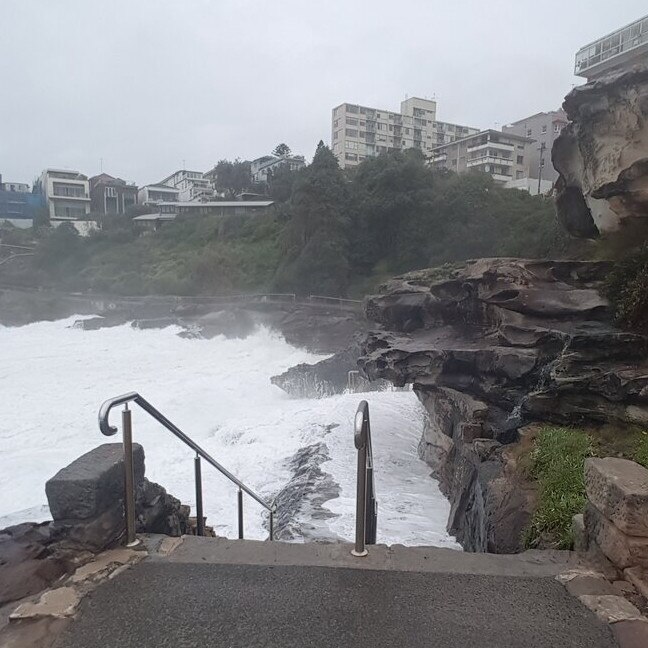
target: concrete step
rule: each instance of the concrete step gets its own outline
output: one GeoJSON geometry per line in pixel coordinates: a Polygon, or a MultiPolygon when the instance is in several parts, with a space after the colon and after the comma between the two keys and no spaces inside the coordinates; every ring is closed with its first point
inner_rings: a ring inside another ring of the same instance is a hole
{"type": "Polygon", "coordinates": [[[370,648],[407,646],[449,648],[557,648],[615,648],[610,628],[572,597],[553,575],[572,563],[569,555],[559,554],[550,559],[531,553],[520,556],[486,556],[443,549],[372,546],[368,557],[360,559],[350,556],[351,545],[291,544],[187,537],[180,542],[148,537],[149,557],[100,585],[83,599],[76,616],[56,643],[56,648],[177,648],[181,646],[296,648],[370,648]]]}
{"type": "Polygon", "coordinates": [[[160,547],[163,541],[169,543],[163,536],[148,535],[143,539],[150,554],[149,560],[176,563],[217,564],[273,566],[303,566],[428,573],[521,577],[553,577],[580,565],[575,553],[563,551],[530,551],[513,555],[473,553],[438,547],[406,547],[402,545],[374,545],[368,547],[368,556],[360,558],[350,555],[354,545],[343,543],[291,543],[188,536],[172,541],[173,551],[160,553],[160,547]]]}

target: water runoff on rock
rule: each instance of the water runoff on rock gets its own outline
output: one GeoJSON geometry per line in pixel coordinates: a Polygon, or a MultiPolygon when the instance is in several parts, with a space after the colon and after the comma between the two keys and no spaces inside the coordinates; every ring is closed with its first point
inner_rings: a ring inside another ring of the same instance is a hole
{"type": "MultiPolygon", "coordinates": [[[[298,541],[353,538],[356,464],[352,426],[360,394],[347,394],[318,399],[293,399],[269,382],[270,377],[300,362],[315,362],[323,358],[288,345],[282,337],[262,327],[245,339],[214,338],[210,340],[181,337],[179,326],[142,330],[125,325],[91,331],[73,327],[74,317],[53,322],[40,322],[20,327],[0,327],[2,362],[0,369],[0,528],[23,521],[49,519],[43,484],[59,469],[94,446],[120,438],[106,439],[97,428],[97,410],[103,399],[130,391],[140,392],[245,483],[269,499],[278,496],[281,507],[278,527],[283,538],[298,541]]],[[[449,506],[430,477],[430,468],[416,456],[426,414],[412,392],[383,391],[366,394],[371,410],[379,508],[379,542],[458,547],[445,530],[449,506]]],[[[192,452],[135,406],[133,416],[134,438],[145,447],[147,476],[193,507],[194,495],[192,452]]],[[[236,536],[236,488],[207,465],[203,469],[205,512],[218,535],[236,536]]],[[[266,538],[266,513],[249,498],[245,498],[245,537],[266,538]]]]}

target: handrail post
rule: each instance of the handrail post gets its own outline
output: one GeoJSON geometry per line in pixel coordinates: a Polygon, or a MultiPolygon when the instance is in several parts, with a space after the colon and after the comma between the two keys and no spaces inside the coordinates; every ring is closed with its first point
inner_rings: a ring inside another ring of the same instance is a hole
{"type": "Polygon", "coordinates": [[[129,547],[135,546],[139,543],[136,537],[135,518],[134,468],[133,463],[132,430],[132,424],[131,411],[126,404],[122,414],[123,445],[124,459],[124,472],[125,478],[124,482],[125,492],[124,498],[126,529],[126,546],[129,547]]]}
{"type": "Polygon", "coordinates": [[[201,460],[199,454],[196,454],[194,461],[195,473],[196,508],[196,523],[197,521],[196,534],[199,536],[204,536],[204,521],[203,508],[202,489],[201,466],[201,460]]]}
{"type": "Polygon", "coordinates": [[[239,539],[244,539],[243,514],[243,493],[241,488],[239,486],[238,495],[238,535],[239,539]]]}
{"type": "Polygon", "coordinates": [[[365,546],[366,522],[365,514],[366,506],[367,478],[367,431],[365,421],[365,412],[368,407],[367,401],[362,401],[357,410],[354,422],[354,443],[357,450],[357,483],[356,506],[356,529],[355,546],[351,553],[357,557],[365,557],[368,553],[365,546]]]}

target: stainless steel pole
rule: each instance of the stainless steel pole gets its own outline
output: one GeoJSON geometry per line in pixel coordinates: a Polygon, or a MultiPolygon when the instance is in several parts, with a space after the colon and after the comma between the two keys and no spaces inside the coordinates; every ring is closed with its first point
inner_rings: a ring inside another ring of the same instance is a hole
{"type": "Polygon", "coordinates": [[[130,547],[139,544],[136,537],[135,520],[135,503],[134,480],[133,452],[132,443],[132,425],[131,412],[126,404],[125,408],[122,413],[123,445],[124,459],[125,489],[124,503],[125,507],[126,529],[126,546],[130,547]]]}
{"type": "Polygon", "coordinates": [[[194,460],[195,472],[196,509],[196,525],[197,523],[196,534],[199,536],[204,536],[204,517],[203,510],[202,489],[201,466],[201,461],[200,457],[197,453],[194,460]]]}
{"type": "Polygon", "coordinates": [[[366,402],[362,401],[356,413],[354,424],[354,443],[357,450],[357,483],[356,506],[356,531],[355,546],[351,553],[357,557],[365,557],[368,553],[365,546],[366,521],[365,516],[366,499],[367,477],[367,435],[365,418],[364,413],[367,406],[366,402]]]}
{"type": "Polygon", "coordinates": [[[243,516],[243,492],[239,487],[238,494],[238,535],[239,539],[244,539],[243,516]]]}

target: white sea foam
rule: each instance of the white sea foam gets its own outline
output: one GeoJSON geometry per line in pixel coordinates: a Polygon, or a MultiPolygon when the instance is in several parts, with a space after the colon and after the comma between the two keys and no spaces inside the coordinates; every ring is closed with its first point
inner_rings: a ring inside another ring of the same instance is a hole
{"type": "MultiPolygon", "coordinates": [[[[71,327],[74,317],[54,322],[40,322],[17,328],[0,327],[0,528],[22,521],[48,518],[44,486],[47,479],[81,453],[110,440],[100,434],[97,424],[97,410],[104,399],[129,391],[138,391],[231,471],[261,495],[271,498],[290,480],[289,459],[303,446],[324,440],[332,458],[320,466],[340,485],[341,495],[325,504],[336,515],[325,522],[334,534],[353,540],[355,465],[352,425],[360,395],[343,395],[317,400],[295,400],[270,383],[269,377],[297,363],[318,361],[321,357],[290,346],[277,334],[263,328],[244,340],[180,338],[176,326],[158,330],[137,330],[127,325],[90,332],[71,327]]],[[[379,542],[457,546],[444,530],[449,507],[416,451],[425,413],[412,392],[382,392],[363,395],[370,402],[379,506],[379,542]]],[[[135,406],[133,416],[134,439],[145,447],[148,478],[160,483],[185,503],[194,505],[192,452],[135,406]]],[[[219,534],[234,536],[236,523],[236,488],[207,465],[203,466],[205,513],[219,534]]],[[[249,498],[245,499],[246,537],[264,538],[263,510],[249,498]]]]}

